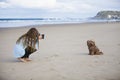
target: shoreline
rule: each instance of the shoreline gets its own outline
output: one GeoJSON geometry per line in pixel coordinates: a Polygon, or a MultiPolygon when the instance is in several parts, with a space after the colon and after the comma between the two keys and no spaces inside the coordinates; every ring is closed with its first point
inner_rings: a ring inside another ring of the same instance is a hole
{"type": "Polygon", "coordinates": [[[67,25],[80,25],[89,24],[87,25],[92,24],[105,24],[110,23],[108,24],[116,23],[120,23],[120,21],[116,22],[117,21],[113,21],[111,22],[90,22],[76,23],[66,23],[52,24],[39,24],[31,25],[23,26],[9,27],[0,27],[0,29],[6,29],[19,28],[17,29],[22,28],[27,28],[36,27],[40,27],[49,26],[49,27],[58,25],[62,26],[63,25],[69,26],[67,25]]]}

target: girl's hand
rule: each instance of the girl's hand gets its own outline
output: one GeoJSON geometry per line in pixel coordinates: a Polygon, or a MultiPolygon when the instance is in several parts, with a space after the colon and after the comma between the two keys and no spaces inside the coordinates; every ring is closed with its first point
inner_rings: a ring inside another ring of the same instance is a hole
{"type": "Polygon", "coordinates": [[[42,36],[39,36],[39,40],[43,39],[42,38],[42,36]]]}

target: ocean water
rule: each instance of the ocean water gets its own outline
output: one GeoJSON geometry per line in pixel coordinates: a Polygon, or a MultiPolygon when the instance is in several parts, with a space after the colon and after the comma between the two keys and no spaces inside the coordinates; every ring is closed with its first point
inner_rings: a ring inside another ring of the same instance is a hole
{"type": "Polygon", "coordinates": [[[95,22],[100,22],[113,21],[117,21],[115,20],[97,20],[88,18],[84,19],[78,18],[0,18],[0,28],[11,27],[24,27],[24,26],[28,27],[33,25],[37,25],[52,24],[63,24],[76,23],[80,23],[95,22]]]}

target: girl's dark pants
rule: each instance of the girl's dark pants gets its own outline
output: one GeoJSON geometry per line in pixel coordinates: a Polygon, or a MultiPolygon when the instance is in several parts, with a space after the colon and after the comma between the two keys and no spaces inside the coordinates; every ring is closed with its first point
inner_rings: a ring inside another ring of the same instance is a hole
{"type": "Polygon", "coordinates": [[[29,58],[29,57],[32,53],[29,51],[31,50],[25,49],[25,54],[20,58],[29,58]]]}

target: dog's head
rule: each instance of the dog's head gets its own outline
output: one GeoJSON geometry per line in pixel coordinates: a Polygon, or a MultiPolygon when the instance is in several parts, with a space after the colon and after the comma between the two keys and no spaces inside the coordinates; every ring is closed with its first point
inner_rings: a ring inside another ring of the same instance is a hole
{"type": "Polygon", "coordinates": [[[95,42],[91,40],[87,40],[87,43],[88,47],[95,46],[95,42]]]}

